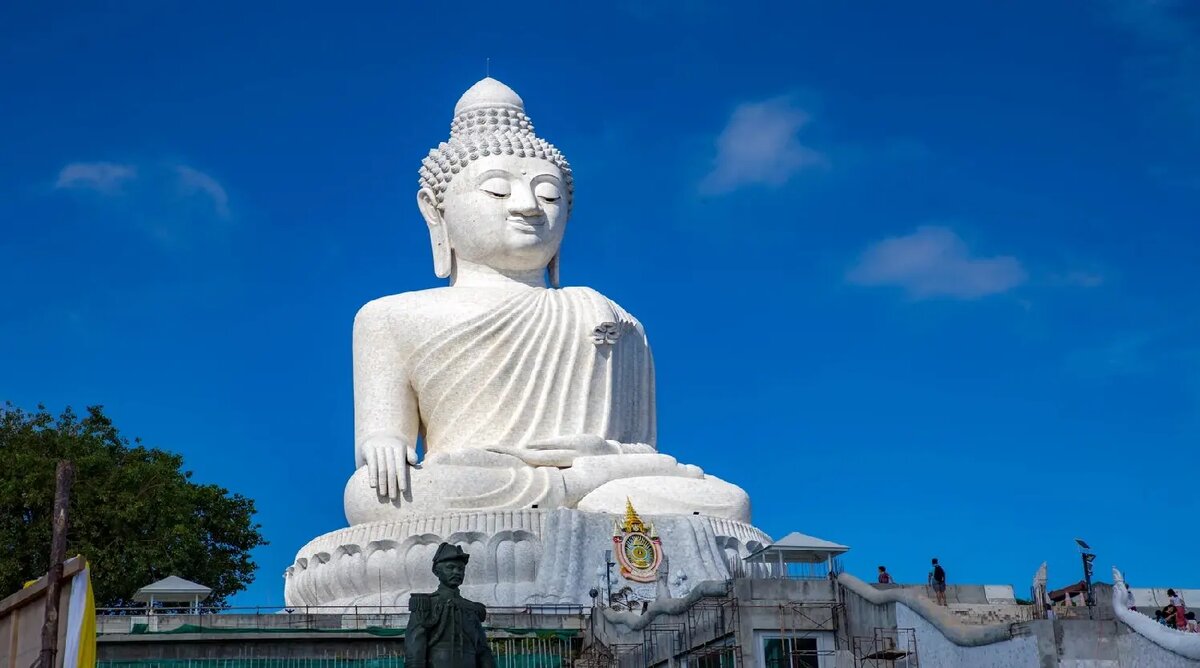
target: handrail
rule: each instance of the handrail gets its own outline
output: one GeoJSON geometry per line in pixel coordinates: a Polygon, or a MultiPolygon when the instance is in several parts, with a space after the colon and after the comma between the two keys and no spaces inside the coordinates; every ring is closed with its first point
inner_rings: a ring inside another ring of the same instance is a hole
{"type": "Polygon", "coordinates": [[[926,598],[920,597],[904,589],[877,589],[858,578],[847,573],[840,573],[837,579],[839,585],[869,602],[876,605],[885,605],[891,603],[903,604],[933,626],[953,644],[964,647],[974,647],[987,645],[1012,639],[1010,624],[974,625],[964,625],[944,609],[926,598]]]}
{"type": "MultiPolygon", "coordinates": [[[[138,606],[97,607],[96,614],[108,616],[131,616],[164,615],[183,616],[208,615],[267,615],[308,614],[351,615],[366,616],[384,614],[406,614],[410,611],[407,605],[401,606],[360,605],[352,606],[339,605],[261,606],[227,606],[223,607],[207,606],[196,607],[178,606],[165,606],[153,608],[138,606]]],[[[548,603],[519,606],[487,606],[488,614],[513,614],[574,616],[587,614],[589,607],[575,604],[548,603]]]]}
{"type": "Polygon", "coordinates": [[[1141,613],[1127,608],[1125,604],[1128,589],[1122,573],[1114,566],[1113,571],[1113,608],[1116,617],[1134,632],[1166,651],[1193,660],[1200,660],[1200,635],[1166,627],[1141,613]]]}

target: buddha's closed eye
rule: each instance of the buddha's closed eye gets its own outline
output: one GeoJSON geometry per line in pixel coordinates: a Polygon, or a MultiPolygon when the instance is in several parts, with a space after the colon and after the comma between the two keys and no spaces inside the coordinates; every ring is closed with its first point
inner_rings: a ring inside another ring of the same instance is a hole
{"type": "Polygon", "coordinates": [[[535,193],[538,198],[547,202],[555,202],[559,200],[561,196],[558,188],[552,183],[544,182],[538,184],[535,188],[535,193]]]}
{"type": "Polygon", "coordinates": [[[492,197],[503,199],[508,197],[511,193],[511,186],[505,179],[497,178],[492,178],[483,183],[479,188],[492,197]]]}

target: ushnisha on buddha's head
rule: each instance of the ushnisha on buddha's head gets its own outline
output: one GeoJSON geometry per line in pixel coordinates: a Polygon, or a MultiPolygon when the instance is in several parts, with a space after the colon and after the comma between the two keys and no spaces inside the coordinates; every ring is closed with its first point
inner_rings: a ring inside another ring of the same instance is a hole
{"type": "Polygon", "coordinates": [[[556,148],[535,134],[520,97],[503,83],[487,77],[470,88],[458,101],[449,139],[433,149],[421,164],[418,205],[430,231],[436,275],[457,283],[464,273],[493,273],[525,282],[542,283],[542,277],[548,268],[551,286],[558,286],[558,255],[572,203],[573,181],[569,164],[556,148]]]}

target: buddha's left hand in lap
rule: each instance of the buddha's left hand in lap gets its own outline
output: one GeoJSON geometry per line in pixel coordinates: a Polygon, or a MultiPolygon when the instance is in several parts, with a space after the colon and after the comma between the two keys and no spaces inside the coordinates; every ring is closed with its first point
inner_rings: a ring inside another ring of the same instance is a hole
{"type": "Polygon", "coordinates": [[[654,452],[652,447],[642,444],[623,444],[592,434],[580,434],[557,437],[527,444],[521,447],[490,446],[487,450],[516,457],[530,466],[548,466],[562,468],[570,468],[578,457],[617,455],[632,452],[654,452]]]}

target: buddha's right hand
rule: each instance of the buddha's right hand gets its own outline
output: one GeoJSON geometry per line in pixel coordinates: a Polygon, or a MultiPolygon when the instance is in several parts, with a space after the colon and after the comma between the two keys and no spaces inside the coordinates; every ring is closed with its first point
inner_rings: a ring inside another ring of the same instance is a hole
{"type": "Polygon", "coordinates": [[[417,454],[415,448],[406,444],[402,439],[389,436],[376,436],[367,440],[362,446],[362,451],[368,470],[367,480],[369,485],[376,490],[378,496],[395,500],[408,490],[409,479],[407,467],[417,463],[417,454]]]}

